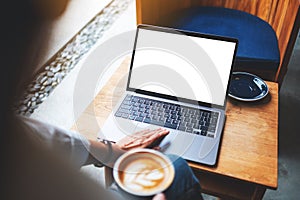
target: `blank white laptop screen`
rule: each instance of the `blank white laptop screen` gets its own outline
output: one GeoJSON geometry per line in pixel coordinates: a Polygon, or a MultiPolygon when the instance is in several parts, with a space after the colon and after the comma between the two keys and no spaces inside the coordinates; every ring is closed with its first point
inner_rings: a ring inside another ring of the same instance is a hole
{"type": "Polygon", "coordinates": [[[163,32],[144,29],[139,29],[138,37],[136,38],[134,59],[132,64],[131,75],[129,82],[129,88],[133,88],[156,93],[217,105],[223,106],[225,101],[227,86],[233,60],[236,42],[234,42],[184,35],[181,33],[176,34],[167,32],[163,32]]]}

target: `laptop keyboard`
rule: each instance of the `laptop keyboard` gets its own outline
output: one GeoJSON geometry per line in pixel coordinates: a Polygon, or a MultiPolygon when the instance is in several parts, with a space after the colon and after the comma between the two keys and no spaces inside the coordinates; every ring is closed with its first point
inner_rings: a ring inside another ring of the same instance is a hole
{"type": "Polygon", "coordinates": [[[183,131],[188,133],[200,135],[214,138],[215,136],[216,129],[219,113],[211,111],[197,109],[193,108],[170,103],[145,98],[132,95],[127,95],[124,99],[122,103],[115,114],[115,116],[137,121],[156,125],[177,130],[183,131]]]}

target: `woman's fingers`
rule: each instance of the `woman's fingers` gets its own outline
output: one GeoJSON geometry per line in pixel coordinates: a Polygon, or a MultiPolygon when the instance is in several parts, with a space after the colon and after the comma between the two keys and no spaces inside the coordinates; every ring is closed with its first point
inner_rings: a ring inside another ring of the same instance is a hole
{"type": "Polygon", "coordinates": [[[146,147],[148,146],[156,140],[165,135],[169,133],[170,132],[164,129],[160,128],[159,129],[151,130],[145,130],[137,132],[120,140],[117,144],[118,145],[123,149],[126,150],[139,147],[146,147]]]}
{"type": "Polygon", "coordinates": [[[143,130],[135,133],[131,135],[127,136],[123,138],[119,141],[116,143],[123,148],[133,145],[135,142],[135,146],[136,144],[140,139],[141,141],[141,138],[145,137],[147,133],[151,132],[151,130],[147,129],[145,130],[143,130]]]}
{"type": "Polygon", "coordinates": [[[146,144],[147,142],[147,146],[154,142],[156,140],[168,134],[169,132],[169,131],[164,129],[160,129],[158,130],[154,133],[155,134],[149,135],[151,136],[144,141],[146,144]]]}
{"type": "Polygon", "coordinates": [[[116,144],[123,149],[124,149],[128,146],[129,146],[135,142],[142,137],[140,136],[150,131],[148,128],[147,130],[143,130],[127,136],[118,141],[116,144]]]}
{"type": "Polygon", "coordinates": [[[160,194],[156,194],[153,198],[152,200],[166,200],[166,198],[164,194],[162,193],[158,193],[160,194]]]}

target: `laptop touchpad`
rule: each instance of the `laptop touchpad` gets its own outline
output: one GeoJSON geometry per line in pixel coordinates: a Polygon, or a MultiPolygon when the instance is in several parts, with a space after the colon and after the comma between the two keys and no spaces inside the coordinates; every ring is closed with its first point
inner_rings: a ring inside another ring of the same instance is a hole
{"type": "Polygon", "coordinates": [[[170,130],[170,132],[162,142],[160,145],[160,146],[164,151],[166,153],[177,154],[175,155],[181,156],[187,152],[193,143],[194,139],[195,141],[195,136],[192,135],[188,133],[185,133],[173,130],[170,130]]]}

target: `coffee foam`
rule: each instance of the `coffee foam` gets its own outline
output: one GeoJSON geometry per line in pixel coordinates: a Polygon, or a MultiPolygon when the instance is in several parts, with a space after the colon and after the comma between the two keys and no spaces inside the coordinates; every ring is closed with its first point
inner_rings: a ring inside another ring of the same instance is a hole
{"type": "Polygon", "coordinates": [[[133,190],[138,191],[143,191],[156,189],[158,187],[163,183],[164,179],[164,174],[165,174],[164,170],[160,164],[161,163],[159,163],[153,159],[145,158],[141,158],[130,163],[126,166],[123,172],[120,172],[120,178],[123,184],[127,187],[133,190]]]}
{"type": "Polygon", "coordinates": [[[155,152],[135,152],[121,159],[121,160],[118,164],[118,177],[115,177],[117,183],[126,191],[133,194],[143,196],[152,195],[163,191],[170,185],[173,180],[174,176],[174,168],[171,162],[167,157],[162,154],[158,152],[154,151],[155,152]]]}

